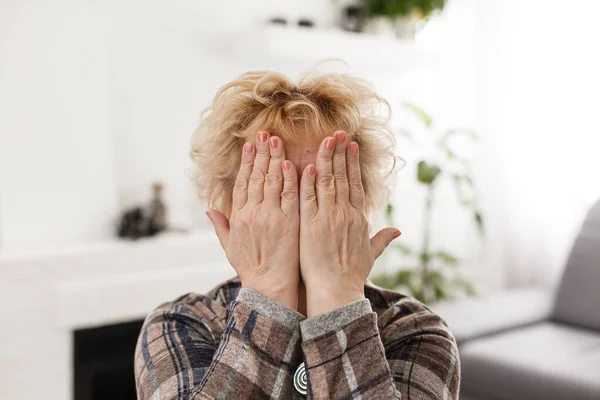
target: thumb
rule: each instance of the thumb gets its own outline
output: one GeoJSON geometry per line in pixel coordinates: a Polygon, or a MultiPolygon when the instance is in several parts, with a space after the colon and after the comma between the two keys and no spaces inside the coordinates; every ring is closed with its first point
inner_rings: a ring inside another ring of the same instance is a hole
{"type": "Polygon", "coordinates": [[[386,228],[381,230],[374,236],[370,240],[371,248],[374,259],[377,259],[383,252],[388,245],[395,239],[401,235],[401,233],[398,229],[394,228],[386,228]]]}
{"type": "Polygon", "coordinates": [[[230,229],[229,221],[225,215],[215,209],[210,209],[212,210],[206,211],[206,214],[213,224],[216,234],[223,249],[226,249],[227,244],[229,239],[229,235],[230,229]]]}

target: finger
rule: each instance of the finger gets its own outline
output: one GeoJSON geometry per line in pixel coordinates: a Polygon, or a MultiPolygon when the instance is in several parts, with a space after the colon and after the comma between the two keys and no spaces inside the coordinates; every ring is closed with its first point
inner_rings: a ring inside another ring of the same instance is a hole
{"type": "Polygon", "coordinates": [[[270,136],[268,132],[264,131],[258,133],[256,140],[256,155],[254,163],[254,168],[257,169],[264,175],[267,173],[270,159],[270,155],[269,138],[270,136]]]}
{"type": "Polygon", "coordinates": [[[401,235],[401,233],[398,229],[392,228],[385,228],[380,231],[374,236],[370,240],[372,254],[374,260],[378,258],[383,252],[388,245],[395,239],[401,235]]]}
{"type": "Polygon", "coordinates": [[[309,219],[315,216],[318,210],[317,195],[315,190],[316,174],[316,169],[315,165],[311,164],[306,166],[302,174],[300,188],[300,211],[302,218],[309,219]]]}
{"type": "Polygon", "coordinates": [[[279,138],[274,136],[269,139],[270,155],[270,159],[265,181],[264,192],[264,201],[270,203],[279,207],[282,197],[283,179],[282,164],[285,159],[285,152],[283,144],[279,138]]]}
{"type": "Polygon", "coordinates": [[[333,137],[327,137],[322,142],[317,155],[316,164],[316,192],[320,207],[333,205],[335,202],[335,185],[332,165],[333,155],[333,151],[335,147],[336,141],[333,137]]]}
{"type": "Polygon", "coordinates": [[[349,201],[349,189],[346,165],[347,137],[344,131],[337,131],[334,135],[336,142],[333,154],[333,173],[335,181],[335,188],[336,202],[339,204],[347,204],[349,201]]]}
{"type": "Polygon", "coordinates": [[[297,214],[299,210],[298,185],[298,178],[296,169],[292,162],[287,160],[282,163],[283,177],[283,189],[281,193],[281,208],[284,214],[287,215],[297,214]]]}
{"type": "Polygon", "coordinates": [[[256,142],[256,156],[255,154],[253,169],[250,175],[249,181],[248,198],[248,203],[257,204],[263,202],[263,196],[264,182],[268,167],[270,156],[270,152],[268,142],[269,135],[268,132],[261,132],[257,135],[256,142]]]}
{"type": "Polygon", "coordinates": [[[207,211],[206,214],[213,224],[216,234],[223,249],[226,249],[228,244],[230,228],[229,221],[226,216],[217,210],[213,209],[207,211]]]}
{"type": "Polygon", "coordinates": [[[347,154],[347,162],[348,180],[350,195],[349,193],[350,202],[354,207],[360,210],[364,210],[365,204],[364,192],[362,183],[359,159],[359,148],[357,142],[352,142],[348,145],[347,154]]]}
{"type": "Polygon", "coordinates": [[[234,210],[239,210],[246,204],[248,195],[248,183],[253,167],[255,155],[255,148],[254,144],[248,142],[244,144],[240,166],[233,192],[233,201],[232,205],[234,210]]]}

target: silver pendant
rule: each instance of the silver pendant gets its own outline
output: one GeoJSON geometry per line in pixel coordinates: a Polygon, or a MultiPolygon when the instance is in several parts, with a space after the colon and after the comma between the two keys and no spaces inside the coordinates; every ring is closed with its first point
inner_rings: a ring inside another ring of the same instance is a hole
{"type": "Polygon", "coordinates": [[[307,395],[307,376],[305,368],[305,364],[303,361],[298,367],[294,375],[293,381],[295,390],[303,395],[307,395]]]}

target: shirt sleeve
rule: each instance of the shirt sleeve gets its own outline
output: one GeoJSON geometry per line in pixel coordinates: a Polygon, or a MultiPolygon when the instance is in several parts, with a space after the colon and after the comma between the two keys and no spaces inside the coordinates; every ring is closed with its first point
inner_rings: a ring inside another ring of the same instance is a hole
{"type": "Polygon", "coordinates": [[[368,299],[359,300],[327,313],[301,322],[302,347],[305,357],[310,391],[313,399],[340,399],[345,398],[433,400],[442,399],[458,399],[460,371],[458,354],[455,342],[447,327],[440,318],[414,299],[404,298],[377,318],[368,299]]]}
{"type": "Polygon", "coordinates": [[[300,314],[263,295],[248,289],[241,289],[236,299],[226,308],[209,299],[197,299],[192,303],[176,302],[161,307],[148,316],[139,337],[135,358],[136,386],[139,400],[236,399],[276,399],[291,398],[291,377],[301,358],[299,323],[304,317],[300,314]],[[218,322],[220,313],[227,316],[225,325],[220,330],[218,322]]]}

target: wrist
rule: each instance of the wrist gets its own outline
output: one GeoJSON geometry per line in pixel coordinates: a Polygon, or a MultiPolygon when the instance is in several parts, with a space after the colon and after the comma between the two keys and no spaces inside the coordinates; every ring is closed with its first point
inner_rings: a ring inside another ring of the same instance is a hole
{"type": "Polygon", "coordinates": [[[291,309],[296,310],[298,305],[298,284],[292,285],[272,285],[274,286],[267,285],[245,284],[242,281],[242,287],[253,290],[291,309]]]}
{"type": "Polygon", "coordinates": [[[358,288],[347,288],[337,287],[337,288],[321,287],[307,288],[306,294],[307,300],[306,302],[307,306],[307,318],[309,318],[332,311],[355,301],[360,300],[365,298],[364,293],[364,287],[358,288]]]}

